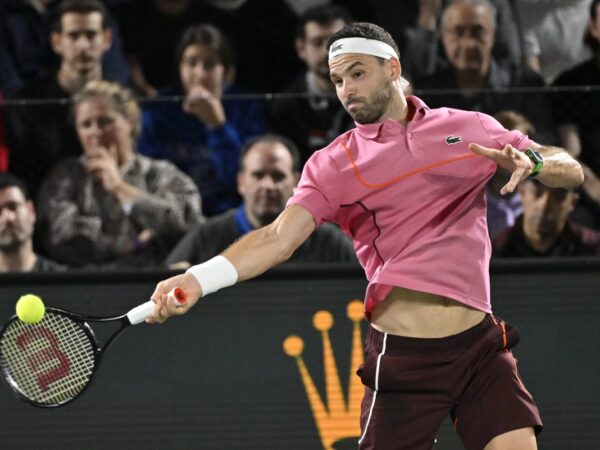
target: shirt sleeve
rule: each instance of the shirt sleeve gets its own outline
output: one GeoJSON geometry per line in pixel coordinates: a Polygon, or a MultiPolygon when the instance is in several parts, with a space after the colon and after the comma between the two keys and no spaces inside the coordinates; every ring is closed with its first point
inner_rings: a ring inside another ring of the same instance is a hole
{"type": "Polygon", "coordinates": [[[302,207],[310,212],[314,219],[317,227],[324,222],[333,222],[341,203],[341,192],[343,184],[340,181],[340,171],[331,157],[324,151],[320,151],[313,154],[304,167],[300,181],[298,185],[294,190],[294,195],[288,200],[287,207],[294,204],[302,207]]]}
{"type": "Polygon", "coordinates": [[[476,113],[483,128],[490,138],[497,143],[500,149],[509,144],[518,150],[523,151],[531,146],[534,142],[529,137],[516,130],[510,131],[503,127],[497,120],[490,116],[482,113],[476,113]]]}

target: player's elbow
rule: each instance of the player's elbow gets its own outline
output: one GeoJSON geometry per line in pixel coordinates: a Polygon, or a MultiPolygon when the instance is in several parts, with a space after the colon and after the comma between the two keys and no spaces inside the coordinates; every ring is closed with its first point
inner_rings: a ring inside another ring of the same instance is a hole
{"type": "Polygon", "coordinates": [[[579,186],[583,183],[585,178],[584,174],[584,170],[580,163],[573,159],[571,162],[572,167],[569,171],[569,176],[565,186],[561,187],[571,188],[575,188],[579,186]]]}
{"type": "Polygon", "coordinates": [[[576,175],[576,182],[575,186],[579,186],[584,183],[585,178],[583,169],[581,165],[577,162],[576,161],[577,166],[576,175]]]}
{"type": "Polygon", "coordinates": [[[277,264],[281,263],[290,259],[298,246],[294,241],[289,234],[285,233],[275,222],[265,228],[267,239],[273,243],[274,253],[274,257],[277,264]]]}
{"type": "Polygon", "coordinates": [[[282,243],[281,254],[281,262],[287,261],[288,260],[292,257],[298,246],[293,244],[292,242],[284,242],[282,243]]]}
{"type": "Polygon", "coordinates": [[[290,259],[296,250],[298,245],[286,236],[280,236],[278,239],[278,251],[279,263],[284,262],[290,259]]]}

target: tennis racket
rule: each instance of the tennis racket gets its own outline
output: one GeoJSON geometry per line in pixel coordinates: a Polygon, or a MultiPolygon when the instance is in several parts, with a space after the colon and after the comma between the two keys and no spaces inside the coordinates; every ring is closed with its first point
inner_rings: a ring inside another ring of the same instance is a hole
{"type": "MultiPolygon", "coordinates": [[[[24,323],[14,315],[0,330],[0,367],[2,375],[11,390],[19,399],[38,407],[56,407],[64,405],[79,397],[89,385],[107,349],[127,327],[144,322],[152,313],[155,304],[151,300],[132,309],[124,315],[112,317],[91,317],[54,308],[46,308],[46,313],[40,322],[33,324],[24,323]],[[92,328],[88,322],[118,322],[121,326],[100,346],[92,328]]],[[[169,293],[178,307],[186,302],[186,295],[182,289],[176,288],[169,293]]]]}

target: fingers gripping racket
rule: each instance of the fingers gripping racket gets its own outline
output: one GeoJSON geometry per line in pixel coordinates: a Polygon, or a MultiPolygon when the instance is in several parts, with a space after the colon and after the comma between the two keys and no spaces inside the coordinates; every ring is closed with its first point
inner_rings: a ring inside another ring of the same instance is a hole
{"type": "MultiPolygon", "coordinates": [[[[86,389],[99,366],[102,357],[113,342],[127,327],[144,322],[152,314],[155,304],[151,300],[132,309],[126,314],[113,317],[91,317],[54,308],[47,308],[43,320],[34,324],[26,324],[14,316],[0,329],[0,367],[3,377],[12,391],[21,399],[37,407],[56,407],[61,406],[79,397],[86,389]],[[118,322],[121,326],[100,346],[92,328],[88,322],[118,322]]],[[[169,294],[178,306],[186,302],[186,294],[179,288],[175,288],[169,294]]]]}

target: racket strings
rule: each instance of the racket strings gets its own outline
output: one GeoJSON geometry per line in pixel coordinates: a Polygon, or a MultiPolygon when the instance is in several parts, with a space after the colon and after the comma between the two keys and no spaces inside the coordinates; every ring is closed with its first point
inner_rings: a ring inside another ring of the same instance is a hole
{"type": "Polygon", "coordinates": [[[81,325],[65,316],[48,311],[43,320],[36,324],[26,324],[18,320],[13,321],[7,326],[0,341],[0,363],[14,388],[31,401],[43,405],[57,405],[76,397],[85,387],[91,378],[95,364],[95,351],[90,338],[81,325]]]}

